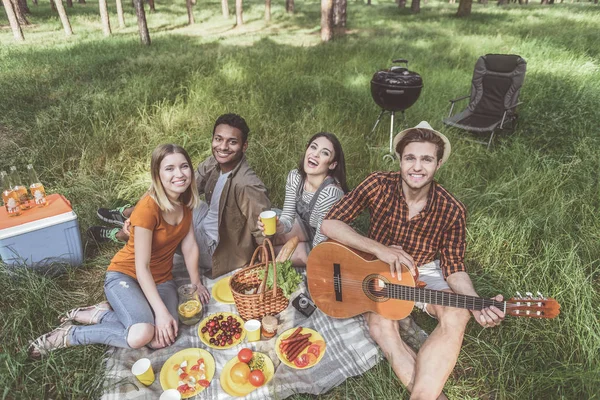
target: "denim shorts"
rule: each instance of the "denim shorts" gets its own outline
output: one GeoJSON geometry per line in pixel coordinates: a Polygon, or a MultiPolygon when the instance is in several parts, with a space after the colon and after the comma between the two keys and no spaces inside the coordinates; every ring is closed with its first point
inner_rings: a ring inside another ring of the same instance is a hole
{"type": "MultiPolygon", "coordinates": [[[[446,281],[443,276],[440,266],[440,260],[435,260],[431,262],[418,267],[419,277],[418,279],[426,284],[425,288],[428,289],[440,291],[450,289],[446,281]]],[[[431,316],[431,314],[426,310],[427,303],[416,302],[414,306],[424,311],[431,316]]]]}
{"type": "MultiPolygon", "coordinates": [[[[144,323],[155,325],[153,311],[137,280],[125,274],[114,271],[107,271],[105,279],[104,288],[106,296],[112,308],[117,315],[119,322],[128,328],[135,324],[144,323]]],[[[178,301],[177,286],[173,280],[168,281],[157,285],[157,289],[160,297],[172,316],[177,320],[178,318],[178,301]]]]}

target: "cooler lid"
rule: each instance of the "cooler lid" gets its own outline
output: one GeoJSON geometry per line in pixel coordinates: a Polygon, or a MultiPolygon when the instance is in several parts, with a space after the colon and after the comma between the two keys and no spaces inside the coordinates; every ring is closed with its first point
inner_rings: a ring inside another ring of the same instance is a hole
{"type": "MultiPolygon", "coordinates": [[[[39,230],[52,226],[78,219],[76,215],[73,211],[69,211],[69,212],[45,218],[22,224],[8,228],[0,229],[0,240],[2,240],[20,235],[39,230]]],[[[18,216],[13,218],[19,218],[18,216]]]]}
{"type": "Polygon", "coordinates": [[[21,215],[14,217],[9,216],[5,207],[1,207],[0,212],[0,230],[11,228],[56,216],[67,213],[71,213],[76,216],[73,212],[70,202],[63,196],[59,194],[52,194],[47,196],[48,205],[44,207],[35,207],[31,209],[22,211],[21,215]]]}

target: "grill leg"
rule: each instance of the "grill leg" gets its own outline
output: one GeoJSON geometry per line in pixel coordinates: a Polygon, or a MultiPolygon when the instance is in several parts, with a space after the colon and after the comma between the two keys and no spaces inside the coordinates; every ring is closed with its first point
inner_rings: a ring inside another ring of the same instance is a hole
{"type": "Polygon", "coordinates": [[[391,111],[391,119],[390,128],[389,147],[389,153],[392,154],[394,153],[392,148],[393,144],[394,126],[394,122],[395,112],[393,111],[391,111]]]}
{"type": "Polygon", "coordinates": [[[373,135],[377,127],[386,111],[382,109],[381,113],[380,113],[378,118],[375,123],[375,124],[372,129],[371,134],[372,135],[373,135]]]}

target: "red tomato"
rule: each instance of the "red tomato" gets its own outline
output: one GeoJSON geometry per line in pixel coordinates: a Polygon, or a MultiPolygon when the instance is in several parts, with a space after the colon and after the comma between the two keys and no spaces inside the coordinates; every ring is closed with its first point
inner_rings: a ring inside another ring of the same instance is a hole
{"type": "Polygon", "coordinates": [[[204,387],[208,387],[210,384],[211,383],[207,380],[200,380],[197,382],[200,386],[204,387]]]}
{"type": "Polygon", "coordinates": [[[204,359],[202,358],[200,358],[198,359],[196,364],[198,364],[198,365],[202,363],[204,363],[204,359]]]}
{"type": "Polygon", "coordinates": [[[179,379],[182,381],[184,381],[189,375],[187,373],[183,373],[179,375],[179,379]]]}
{"type": "Polygon", "coordinates": [[[313,354],[318,358],[320,354],[320,349],[319,345],[313,344],[311,344],[308,348],[307,352],[311,354],[313,354]]]}
{"type": "Polygon", "coordinates": [[[238,358],[240,362],[247,363],[252,359],[253,355],[253,353],[251,349],[248,348],[244,348],[240,350],[238,354],[238,358]]]}
{"type": "Polygon", "coordinates": [[[249,377],[249,381],[253,386],[258,387],[262,386],[264,384],[265,378],[265,377],[262,371],[257,369],[251,372],[249,377]]]}
{"type": "Polygon", "coordinates": [[[195,364],[197,365],[193,365],[191,368],[191,371],[198,371],[199,369],[199,364],[195,364]]]}
{"type": "Polygon", "coordinates": [[[294,360],[294,364],[299,368],[303,368],[307,366],[309,363],[310,359],[306,353],[299,356],[294,360]]]}
{"type": "Polygon", "coordinates": [[[184,394],[185,393],[190,389],[189,385],[185,384],[184,385],[180,385],[177,389],[180,393],[184,394]]]}

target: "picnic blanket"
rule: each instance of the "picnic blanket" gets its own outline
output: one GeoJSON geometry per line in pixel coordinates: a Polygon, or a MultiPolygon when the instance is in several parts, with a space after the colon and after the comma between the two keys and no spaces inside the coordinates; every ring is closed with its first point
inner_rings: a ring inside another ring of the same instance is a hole
{"type": "MultiPolygon", "coordinates": [[[[191,326],[180,325],[178,338],[172,346],[160,350],[111,348],[107,352],[105,390],[102,400],[133,399],[158,399],[163,390],[159,379],[161,367],[169,357],[181,350],[188,348],[202,348],[211,353],[215,360],[216,368],[215,375],[209,387],[197,395],[193,399],[226,399],[231,398],[221,387],[219,378],[224,365],[238,353],[241,348],[246,347],[268,354],[275,366],[275,374],[269,384],[257,389],[244,398],[251,399],[282,399],[296,393],[322,394],[344,382],[347,378],[362,374],[371,368],[381,360],[381,352],[369,335],[365,321],[362,316],[342,320],[329,317],[317,310],[308,318],[294,309],[290,302],[289,307],[278,315],[279,321],[279,334],[292,327],[301,326],[315,329],[324,337],[327,346],[326,353],[318,364],[306,370],[292,369],[279,361],[274,348],[276,337],[272,339],[249,343],[245,341],[229,349],[212,349],[201,342],[197,333],[198,324],[191,326]],[[137,359],[150,358],[156,377],[155,383],[147,387],[141,384],[130,372],[131,367],[137,359]]],[[[203,316],[218,312],[237,312],[234,304],[222,304],[212,298],[203,311],[203,316]]],[[[181,257],[176,255],[173,272],[175,280],[178,285],[189,283],[189,278],[181,257]]],[[[218,280],[203,278],[203,284],[210,290],[218,280]]],[[[292,295],[292,299],[300,292],[307,294],[305,285],[301,284],[297,292],[292,295]]]]}

